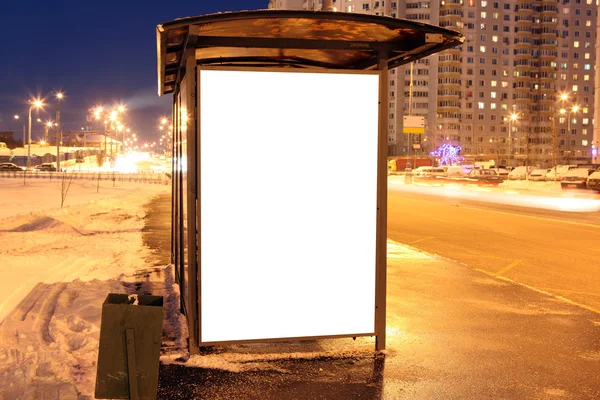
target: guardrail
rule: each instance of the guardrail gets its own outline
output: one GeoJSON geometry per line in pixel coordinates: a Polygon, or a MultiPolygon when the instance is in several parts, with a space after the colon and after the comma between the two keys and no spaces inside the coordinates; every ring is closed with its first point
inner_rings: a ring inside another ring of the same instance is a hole
{"type": "Polygon", "coordinates": [[[66,178],[74,180],[104,181],[121,182],[132,182],[169,185],[171,181],[171,175],[167,173],[144,172],[136,173],[110,172],[96,172],[68,171],[64,172],[28,171],[0,171],[0,178],[31,179],[49,179],[49,180],[66,178]]]}

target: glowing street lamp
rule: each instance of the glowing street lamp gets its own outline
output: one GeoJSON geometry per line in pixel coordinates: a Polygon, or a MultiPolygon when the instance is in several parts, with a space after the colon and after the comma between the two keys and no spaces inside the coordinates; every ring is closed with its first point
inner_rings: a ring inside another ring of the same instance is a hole
{"type": "Polygon", "coordinates": [[[512,113],[508,116],[509,124],[509,138],[508,149],[509,154],[508,156],[509,161],[509,165],[512,165],[511,161],[512,157],[512,132],[513,128],[512,124],[518,119],[518,114],[516,113],[512,113]]]}
{"type": "MultiPolygon", "coordinates": [[[[566,141],[567,149],[566,153],[567,157],[566,156],[567,162],[567,164],[570,156],[570,140],[569,136],[571,133],[571,126],[572,114],[578,112],[580,107],[577,105],[573,105],[570,110],[564,109],[566,108],[561,108],[559,111],[560,114],[564,116],[566,113],[567,115],[567,134],[566,141]]],[[[562,94],[561,96],[561,101],[562,99],[562,94]]]]}
{"type": "Polygon", "coordinates": [[[39,109],[39,108],[43,107],[43,103],[40,99],[36,99],[31,102],[32,103],[29,109],[28,118],[28,126],[29,124],[28,133],[28,149],[27,164],[27,168],[29,169],[31,165],[31,150],[30,152],[31,144],[31,124],[32,126],[31,117],[31,113],[33,108],[39,109]]]}
{"type": "MultiPolygon", "coordinates": [[[[26,125],[24,121],[23,126],[23,131],[22,142],[22,146],[24,149],[26,142],[26,125]]],[[[20,116],[15,114],[14,117],[15,120],[20,120],[20,116]]]]}

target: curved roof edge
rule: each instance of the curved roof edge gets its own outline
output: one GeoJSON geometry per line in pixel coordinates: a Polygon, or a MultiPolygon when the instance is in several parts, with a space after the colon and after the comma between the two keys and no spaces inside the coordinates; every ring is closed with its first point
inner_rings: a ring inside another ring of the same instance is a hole
{"type": "Polygon", "coordinates": [[[250,68],[275,67],[327,68],[347,70],[364,70],[377,68],[378,52],[387,52],[389,68],[393,68],[461,44],[465,39],[459,32],[424,23],[389,17],[356,13],[292,10],[256,10],[228,12],[176,19],[157,26],[157,43],[159,95],[173,92],[181,77],[185,64],[185,50],[193,49],[198,64],[210,65],[239,66],[250,68]]]}

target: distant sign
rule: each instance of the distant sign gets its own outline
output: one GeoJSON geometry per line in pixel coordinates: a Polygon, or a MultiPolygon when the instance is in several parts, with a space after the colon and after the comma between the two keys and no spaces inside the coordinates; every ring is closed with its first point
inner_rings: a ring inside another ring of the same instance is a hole
{"type": "Polygon", "coordinates": [[[424,116],[403,116],[403,133],[408,134],[424,134],[425,130],[424,125],[424,116]]]}

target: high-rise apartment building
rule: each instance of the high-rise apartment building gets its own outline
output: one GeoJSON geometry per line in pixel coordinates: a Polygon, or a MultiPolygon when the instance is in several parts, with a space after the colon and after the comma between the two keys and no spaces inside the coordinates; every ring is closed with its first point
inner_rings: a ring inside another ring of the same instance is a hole
{"type": "MultiPolygon", "coordinates": [[[[391,155],[407,155],[409,145],[417,153],[426,153],[446,143],[462,147],[461,154],[471,160],[494,160],[501,165],[528,165],[550,166],[555,163],[590,162],[593,142],[594,82],[596,51],[597,7],[594,0],[525,0],[503,1],[477,0],[407,0],[403,2],[384,0],[335,0],[334,7],[339,11],[375,14],[424,22],[459,31],[466,37],[464,45],[420,60],[412,66],[412,96],[409,96],[411,68],[407,65],[390,72],[389,89],[390,110],[389,131],[391,155]],[[402,132],[402,117],[410,111],[415,115],[425,116],[426,134],[414,136],[412,147],[402,132]],[[412,108],[408,103],[412,97],[412,108]]],[[[322,0],[303,0],[302,9],[320,9],[322,0]]],[[[283,5],[286,0],[272,0],[283,5]]]]}

